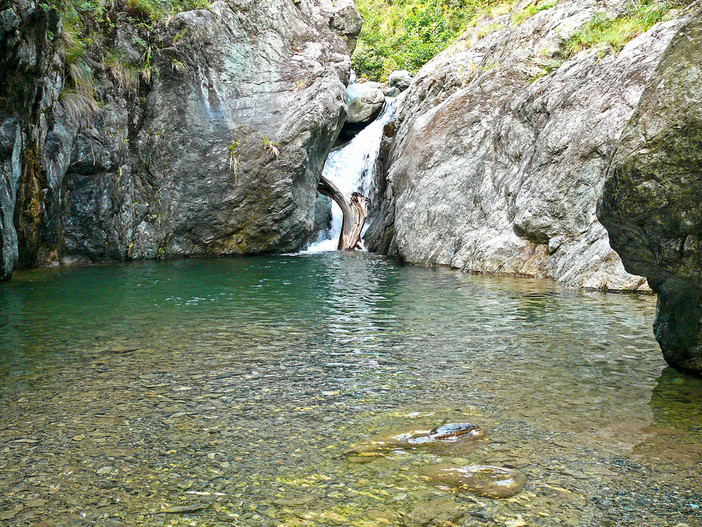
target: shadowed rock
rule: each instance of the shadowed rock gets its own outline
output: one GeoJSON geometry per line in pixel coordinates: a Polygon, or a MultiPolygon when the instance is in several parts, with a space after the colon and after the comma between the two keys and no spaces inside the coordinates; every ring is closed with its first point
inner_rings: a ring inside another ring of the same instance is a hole
{"type": "Polygon", "coordinates": [[[702,100],[702,69],[702,16],[698,13],[677,33],[660,62],[621,138],[609,170],[597,215],[608,231],[612,246],[619,254],[629,272],[646,276],[652,288],[658,295],[654,332],[667,362],[673,367],[685,372],[702,375],[702,100]]]}
{"type": "Polygon", "coordinates": [[[0,279],[8,278],[13,268],[55,263],[292,251],[300,248],[314,231],[314,206],[317,184],[326,158],[346,116],[346,87],[350,71],[349,52],[360,29],[360,19],[351,1],[238,0],[216,1],[207,9],[182,12],[145,34],[141,23],[115,3],[116,37],[107,51],[126,57],[140,56],[133,42],[149,38],[150,74],[129,84],[119,66],[104,64],[93,72],[98,109],[89,117],[59,100],[62,71],[57,12],[34,0],[28,0],[1,12],[7,23],[0,21],[0,69],[13,81],[0,84],[0,279]]]}

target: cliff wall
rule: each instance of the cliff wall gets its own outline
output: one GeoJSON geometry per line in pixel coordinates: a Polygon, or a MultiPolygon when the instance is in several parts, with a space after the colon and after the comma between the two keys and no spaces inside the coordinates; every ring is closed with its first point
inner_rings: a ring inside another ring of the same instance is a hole
{"type": "Polygon", "coordinates": [[[0,278],[8,279],[13,269],[64,262],[291,251],[302,246],[313,230],[316,187],[325,159],[344,122],[351,51],[361,23],[352,3],[322,0],[218,1],[206,9],[182,12],[157,23],[119,1],[104,14],[98,33],[105,39],[92,47],[80,61],[71,58],[71,46],[59,12],[33,0],[5,1],[0,6],[0,69],[8,74],[0,96],[0,278]]]}
{"type": "Polygon", "coordinates": [[[382,209],[365,237],[370,248],[414,263],[446,265],[468,271],[545,276],[578,287],[625,291],[648,290],[645,278],[626,272],[618,255],[611,249],[607,233],[595,214],[612,153],[663,53],[681,24],[676,20],[659,23],[618,51],[602,44],[569,56],[565,50],[572,37],[597,18],[614,18],[627,11],[628,3],[579,0],[550,4],[526,19],[514,15],[519,9],[483,22],[464,34],[459,40],[419,71],[408,91],[400,95],[401,112],[387,142],[391,144],[380,189],[385,189],[382,209]]]}

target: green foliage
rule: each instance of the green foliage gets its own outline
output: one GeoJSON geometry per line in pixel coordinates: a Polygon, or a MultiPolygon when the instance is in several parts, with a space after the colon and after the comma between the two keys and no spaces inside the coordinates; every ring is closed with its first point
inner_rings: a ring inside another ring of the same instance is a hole
{"type": "MultiPolygon", "coordinates": [[[[154,73],[153,59],[156,48],[152,39],[169,17],[178,12],[193,9],[208,8],[211,2],[207,0],[46,0],[40,4],[43,9],[57,11],[61,17],[63,29],[61,36],[60,54],[63,59],[64,86],[60,99],[67,111],[77,117],[90,117],[100,109],[95,93],[94,70],[101,66],[110,73],[118,86],[127,91],[135,90],[138,86],[140,77],[148,85],[154,73]],[[134,30],[133,44],[142,51],[141,57],[134,64],[127,61],[113,46],[116,36],[117,24],[129,24],[134,30]]],[[[173,69],[180,70],[184,67],[180,61],[172,60],[173,69]]],[[[174,43],[185,35],[184,31],[175,36],[174,43]]]]}
{"type": "MultiPolygon", "coordinates": [[[[482,23],[475,34],[476,38],[482,38],[491,32],[505,27],[505,18],[489,23],[492,18],[511,13],[509,23],[518,25],[540,12],[557,6],[558,0],[535,0],[519,11],[513,11],[515,0],[399,0],[356,0],[356,6],[365,22],[352,61],[353,68],[359,76],[378,81],[385,81],[389,73],[396,69],[407,69],[414,73],[438,53],[442,51],[465,30],[482,23]]],[[[671,10],[690,4],[692,0],[632,0],[623,15],[611,19],[602,13],[597,13],[575,34],[563,44],[559,55],[549,62],[547,70],[556,69],[571,56],[581,50],[602,44],[616,53],[630,40],[663,19],[671,10]]]]}
{"type": "Polygon", "coordinates": [[[269,138],[262,134],[262,143],[265,150],[277,158],[279,156],[279,152],[278,147],[279,143],[271,141],[269,138]]]}
{"type": "Polygon", "coordinates": [[[364,20],[364,24],[355,53],[352,58],[353,67],[358,75],[374,80],[385,80],[390,72],[397,69],[406,69],[414,73],[428,61],[442,51],[466,29],[475,24],[478,19],[485,16],[491,16],[491,12],[500,6],[505,8],[503,14],[509,11],[512,0],[440,0],[433,2],[426,0],[356,0],[356,6],[364,20]]]}
{"type": "Polygon", "coordinates": [[[125,0],[127,9],[131,14],[155,21],[161,21],[178,12],[199,9],[207,9],[212,2],[205,0],[125,0]]]}
{"type": "Polygon", "coordinates": [[[522,23],[529,18],[542,11],[547,10],[557,5],[559,1],[555,1],[547,2],[539,2],[528,5],[525,9],[512,15],[512,22],[518,25],[522,23]]]}
{"type": "Polygon", "coordinates": [[[596,12],[591,19],[562,45],[564,60],[583,50],[597,46],[604,45],[615,53],[621,50],[630,40],[651,28],[655,23],[660,22],[671,9],[672,5],[665,3],[655,3],[650,0],[632,1],[623,16],[609,19],[603,12],[596,12]]]}

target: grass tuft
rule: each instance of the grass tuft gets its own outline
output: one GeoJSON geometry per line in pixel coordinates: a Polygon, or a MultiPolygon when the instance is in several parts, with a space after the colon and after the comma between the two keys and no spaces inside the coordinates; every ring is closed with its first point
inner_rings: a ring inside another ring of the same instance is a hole
{"type": "Polygon", "coordinates": [[[671,7],[667,4],[634,1],[630,3],[624,15],[616,18],[608,18],[605,13],[598,12],[577,32],[568,39],[562,46],[565,60],[581,51],[604,44],[615,53],[619,52],[630,40],[647,31],[654,25],[662,20],[671,7]]]}

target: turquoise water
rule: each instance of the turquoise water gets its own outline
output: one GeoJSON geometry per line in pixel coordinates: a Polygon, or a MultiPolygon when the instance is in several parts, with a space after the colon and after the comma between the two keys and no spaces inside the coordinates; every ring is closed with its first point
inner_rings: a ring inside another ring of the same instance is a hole
{"type": "Polygon", "coordinates": [[[448,270],[406,267],[367,253],[331,253],[311,255],[138,263],[21,272],[0,289],[0,521],[10,525],[499,525],[508,527],[566,525],[702,525],[702,412],[702,382],[667,369],[650,331],[655,305],[654,297],[572,291],[548,281],[467,275],[448,270]],[[456,421],[471,421],[485,430],[486,438],[466,451],[398,451],[362,462],[344,454],[355,444],[402,429],[425,428],[456,421]],[[496,465],[520,470],[530,480],[522,493],[506,500],[493,500],[434,487],[421,477],[423,467],[439,463],[496,465]]]}

